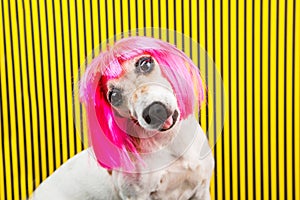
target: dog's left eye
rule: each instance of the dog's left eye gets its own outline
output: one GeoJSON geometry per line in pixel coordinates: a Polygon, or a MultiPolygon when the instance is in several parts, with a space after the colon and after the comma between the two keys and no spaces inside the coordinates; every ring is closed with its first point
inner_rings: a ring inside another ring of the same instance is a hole
{"type": "Polygon", "coordinates": [[[116,107],[121,105],[123,100],[122,95],[122,91],[120,89],[114,88],[110,91],[109,91],[108,95],[108,99],[110,103],[114,106],[116,106],[116,107]]]}
{"type": "Polygon", "coordinates": [[[154,59],[153,61],[152,57],[141,57],[136,63],[135,65],[136,67],[137,72],[140,73],[145,73],[143,74],[151,72],[154,66],[154,59]]]}

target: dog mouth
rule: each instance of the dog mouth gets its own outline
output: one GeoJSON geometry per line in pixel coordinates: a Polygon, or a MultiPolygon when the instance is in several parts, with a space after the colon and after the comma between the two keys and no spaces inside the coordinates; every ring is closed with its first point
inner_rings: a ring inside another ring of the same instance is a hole
{"type": "MultiPolygon", "coordinates": [[[[131,117],[132,122],[142,128],[148,130],[152,130],[150,131],[156,130],[162,132],[167,131],[173,128],[177,122],[178,121],[179,113],[176,109],[174,112],[167,117],[164,118],[158,117],[157,116],[155,120],[159,121],[161,123],[157,123],[151,127],[150,128],[142,126],[136,118],[132,116],[131,117]]],[[[150,122],[152,118],[146,117],[145,121],[150,122]]],[[[152,119],[153,121],[153,118],[152,119]]]]}
{"type": "Polygon", "coordinates": [[[164,132],[162,131],[166,131],[170,129],[176,124],[179,114],[177,110],[175,110],[172,115],[169,116],[164,122],[159,130],[159,131],[164,132]]]}

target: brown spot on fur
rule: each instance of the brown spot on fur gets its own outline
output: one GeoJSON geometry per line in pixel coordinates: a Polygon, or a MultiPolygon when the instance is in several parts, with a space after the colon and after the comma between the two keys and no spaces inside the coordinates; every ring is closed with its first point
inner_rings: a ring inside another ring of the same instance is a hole
{"type": "Polygon", "coordinates": [[[112,170],[107,170],[108,174],[111,175],[112,175],[112,170]]]}
{"type": "Polygon", "coordinates": [[[142,94],[148,91],[148,87],[147,86],[143,86],[141,89],[141,92],[142,94]]]}
{"type": "Polygon", "coordinates": [[[134,104],[136,102],[138,97],[136,93],[134,93],[133,98],[134,104]]]}
{"type": "Polygon", "coordinates": [[[141,139],[137,137],[130,137],[132,142],[136,149],[139,154],[141,152],[141,148],[140,145],[141,139]]]}

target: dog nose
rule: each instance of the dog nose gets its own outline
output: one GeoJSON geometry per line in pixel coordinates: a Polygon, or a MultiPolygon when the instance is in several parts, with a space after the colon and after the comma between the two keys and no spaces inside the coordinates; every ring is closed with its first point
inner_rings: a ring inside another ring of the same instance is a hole
{"type": "Polygon", "coordinates": [[[169,114],[167,109],[165,105],[160,102],[154,102],[144,109],[142,116],[147,124],[151,125],[152,126],[157,126],[157,127],[161,125],[166,121],[170,114],[169,114]]]}

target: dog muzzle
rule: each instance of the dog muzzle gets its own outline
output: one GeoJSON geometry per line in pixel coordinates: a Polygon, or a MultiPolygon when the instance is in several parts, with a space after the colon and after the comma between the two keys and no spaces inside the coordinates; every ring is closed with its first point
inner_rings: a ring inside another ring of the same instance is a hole
{"type": "Polygon", "coordinates": [[[153,131],[166,131],[170,129],[175,125],[179,118],[180,113],[177,105],[177,101],[173,91],[166,87],[164,87],[158,84],[147,85],[147,92],[142,93],[139,89],[136,90],[134,96],[138,96],[137,100],[133,104],[132,110],[134,114],[134,116],[137,120],[139,125],[146,130],[153,131]]]}
{"type": "Polygon", "coordinates": [[[179,115],[177,110],[173,111],[173,112],[166,107],[163,103],[159,102],[154,102],[152,103],[144,109],[142,116],[146,123],[153,128],[158,130],[163,131],[171,129],[173,127],[177,120],[178,116],[179,115]]]}

